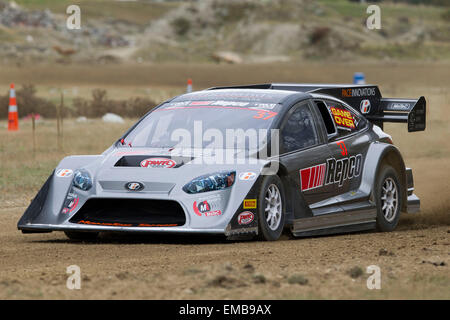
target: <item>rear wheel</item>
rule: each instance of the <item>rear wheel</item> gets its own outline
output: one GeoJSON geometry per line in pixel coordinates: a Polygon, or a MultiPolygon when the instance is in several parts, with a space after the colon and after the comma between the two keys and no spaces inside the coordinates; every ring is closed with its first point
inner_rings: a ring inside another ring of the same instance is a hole
{"type": "Polygon", "coordinates": [[[72,240],[83,241],[92,241],[97,239],[99,234],[98,232],[86,232],[70,231],[66,231],[64,232],[67,237],[72,240]]]}
{"type": "Polygon", "coordinates": [[[261,240],[272,241],[279,239],[283,231],[285,219],[284,192],[282,183],[280,179],[276,174],[271,176],[268,176],[263,180],[259,196],[258,217],[259,229],[258,235],[261,240]]]}
{"type": "Polygon", "coordinates": [[[379,174],[375,191],[377,210],[377,229],[380,231],[390,231],[394,230],[398,223],[402,203],[401,194],[401,185],[399,182],[398,174],[393,167],[387,165],[382,167],[379,174]]]}

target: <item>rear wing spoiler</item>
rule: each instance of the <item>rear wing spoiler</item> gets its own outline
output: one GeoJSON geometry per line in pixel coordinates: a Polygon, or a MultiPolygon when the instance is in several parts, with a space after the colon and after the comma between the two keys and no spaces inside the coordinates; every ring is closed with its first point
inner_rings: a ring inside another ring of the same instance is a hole
{"type": "Polygon", "coordinates": [[[374,123],[395,122],[407,122],[408,132],[420,131],[424,131],[426,127],[426,99],[422,96],[418,99],[401,99],[381,98],[380,101],[379,110],[378,114],[371,115],[367,115],[366,118],[374,123]]]}
{"type": "Polygon", "coordinates": [[[311,93],[318,93],[331,96],[340,99],[362,113],[365,118],[382,128],[385,122],[407,123],[408,132],[423,131],[426,127],[426,99],[422,96],[417,99],[409,99],[383,98],[377,85],[330,84],[307,84],[273,83],[271,84],[261,84],[242,86],[212,88],[208,90],[221,89],[263,89],[286,90],[311,93]]]}

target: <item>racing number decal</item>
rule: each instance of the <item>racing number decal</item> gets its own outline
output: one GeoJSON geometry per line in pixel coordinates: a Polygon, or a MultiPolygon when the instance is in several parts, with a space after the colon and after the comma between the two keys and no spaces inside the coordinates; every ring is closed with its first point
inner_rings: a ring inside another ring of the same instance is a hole
{"type": "Polygon", "coordinates": [[[341,153],[343,156],[347,156],[348,154],[347,149],[345,145],[344,141],[340,140],[342,141],[337,141],[336,143],[339,147],[341,149],[341,153]]]}
{"type": "Polygon", "coordinates": [[[275,112],[270,111],[266,110],[259,110],[261,111],[257,111],[257,116],[256,114],[253,118],[257,119],[268,120],[278,114],[275,112]]]}

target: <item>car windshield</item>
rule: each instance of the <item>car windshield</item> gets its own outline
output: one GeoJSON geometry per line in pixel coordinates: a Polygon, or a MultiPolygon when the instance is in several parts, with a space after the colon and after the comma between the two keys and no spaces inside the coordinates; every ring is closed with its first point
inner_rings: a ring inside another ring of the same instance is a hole
{"type": "Polygon", "coordinates": [[[278,114],[279,104],[223,101],[183,101],[181,102],[166,103],[146,116],[126,137],[122,143],[133,147],[162,148],[208,148],[217,149],[242,148],[249,149],[258,148],[264,143],[272,123],[278,114]]]}

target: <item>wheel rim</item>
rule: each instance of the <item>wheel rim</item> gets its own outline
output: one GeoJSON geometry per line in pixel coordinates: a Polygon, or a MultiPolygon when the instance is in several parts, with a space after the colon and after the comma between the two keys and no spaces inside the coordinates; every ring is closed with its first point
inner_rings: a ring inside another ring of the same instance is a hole
{"type": "Polygon", "coordinates": [[[382,188],[382,194],[381,198],[382,204],[382,211],[385,218],[388,222],[392,222],[396,216],[398,204],[398,193],[397,186],[395,182],[392,178],[387,178],[384,182],[382,188]]]}
{"type": "Polygon", "coordinates": [[[267,189],[265,196],[265,215],[267,224],[270,229],[274,231],[277,230],[280,224],[282,216],[282,207],[281,194],[278,188],[275,184],[271,184],[267,189]]]}

